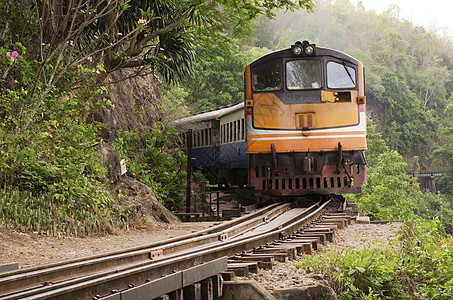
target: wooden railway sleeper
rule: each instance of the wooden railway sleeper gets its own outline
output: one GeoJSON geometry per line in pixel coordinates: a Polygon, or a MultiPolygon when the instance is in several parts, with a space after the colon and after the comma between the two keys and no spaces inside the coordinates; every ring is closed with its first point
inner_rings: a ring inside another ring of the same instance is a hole
{"type": "MultiPolygon", "coordinates": [[[[266,243],[262,246],[255,247],[252,253],[243,253],[230,258],[229,264],[240,266],[249,266],[248,262],[254,262],[253,267],[256,266],[261,269],[272,269],[272,265],[274,261],[284,262],[295,259],[296,256],[303,253],[311,255],[318,250],[318,244],[326,245],[328,241],[333,242],[333,236],[336,229],[341,229],[348,226],[350,221],[350,217],[337,214],[328,214],[318,219],[309,226],[305,226],[295,231],[284,239],[266,243]]],[[[242,276],[248,277],[244,273],[257,272],[254,268],[253,271],[249,270],[241,271],[235,271],[242,276]]]]}

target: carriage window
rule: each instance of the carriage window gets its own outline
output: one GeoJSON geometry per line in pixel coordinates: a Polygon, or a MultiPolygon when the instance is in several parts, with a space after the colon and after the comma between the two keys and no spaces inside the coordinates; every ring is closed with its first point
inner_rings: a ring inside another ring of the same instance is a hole
{"type": "Polygon", "coordinates": [[[233,141],[236,141],[237,139],[236,123],[236,121],[234,121],[233,124],[233,141]]]}
{"type": "Polygon", "coordinates": [[[280,63],[272,63],[254,72],[252,76],[253,84],[253,91],[258,92],[273,91],[281,89],[281,78],[280,63]]]}
{"type": "Polygon", "coordinates": [[[288,90],[313,89],[321,88],[321,62],[317,60],[298,60],[296,61],[291,61],[286,64],[287,86],[288,90]]]}
{"type": "Polygon", "coordinates": [[[208,138],[209,136],[208,140],[208,144],[211,145],[213,144],[212,129],[213,128],[209,128],[208,131],[208,138]]]}
{"type": "Polygon", "coordinates": [[[327,62],[327,84],[329,88],[354,88],[356,85],[356,74],[355,69],[344,64],[333,62],[327,62]]]}
{"type": "Polygon", "coordinates": [[[241,134],[242,140],[246,139],[245,138],[245,132],[244,123],[244,119],[241,119],[241,131],[242,129],[241,134]]]}
{"type": "Polygon", "coordinates": [[[227,125],[226,132],[227,130],[226,137],[226,141],[227,143],[230,142],[230,125],[229,123],[225,124],[227,125]]]}

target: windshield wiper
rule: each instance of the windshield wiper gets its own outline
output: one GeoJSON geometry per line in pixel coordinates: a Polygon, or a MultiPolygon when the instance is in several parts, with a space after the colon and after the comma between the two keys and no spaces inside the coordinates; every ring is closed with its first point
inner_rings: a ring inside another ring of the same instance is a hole
{"type": "Polygon", "coordinates": [[[347,67],[344,61],[343,60],[342,64],[344,68],[352,82],[355,87],[355,83],[354,80],[351,75],[348,69],[347,68],[347,67]]]}

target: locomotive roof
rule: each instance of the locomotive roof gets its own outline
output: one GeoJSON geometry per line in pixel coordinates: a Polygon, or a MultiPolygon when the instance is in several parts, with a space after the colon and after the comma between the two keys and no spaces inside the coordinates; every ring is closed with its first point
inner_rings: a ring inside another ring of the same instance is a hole
{"type": "Polygon", "coordinates": [[[214,119],[218,119],[230,113],[232,113],[243,108],[245,103],[243,102],[237,104],[233,104],[216,108],[206,111],[194,114],[174,121],[174,125],[180,125],[184,124],[191,123],[201,122],[214,119]]]}
{"type": "MultiPolygon", "coordinates": [[[[353,57],[343,52],[336,50],[328,48],[319,47],[315,47],[316,49],[316,55],[312,56],[301,56],[296,58],[315,58],[321,56],[329,56],[338,58],[349,62],[355,64],[357,64],[359,61],[353,57]]],[[[297,57],[292,54],[291,48],[286,48],[286,49],[275,51],[261,57],[249,64],[252,68],[256,65],[260,65],[267,62],[277,58],[287,58],[292,59],[297,57]]]]}

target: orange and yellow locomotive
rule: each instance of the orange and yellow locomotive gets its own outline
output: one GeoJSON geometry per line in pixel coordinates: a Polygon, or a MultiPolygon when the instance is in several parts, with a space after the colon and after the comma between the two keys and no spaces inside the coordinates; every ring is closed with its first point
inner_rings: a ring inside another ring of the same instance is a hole
{"type": "Polygon", "coordinates": [[[336,193],[354,193],[360,191],[362,185],[366,180],[366,161],[364,155],[366,148],[366,129],[364,71],[362,63],[350,56],[335,50],[317,47],[305,41],[298,42],[290,48],[269,54],[255,61],[245,68],[245,101],[247,154],[249,155],[249,186],[260,192],[272,195],[324,194],[336,193]]]}
{"type": "Polygon", "coordinates": [[[364,154],[366,147],[366,127],[364,69],[361,62],[342,52],[330,49],[317,47],[305,41],[296,43],[289,48],[271,53],[258,59],[245,68],[245,101],[236,105],[219,108],[177,120],[177,125],[193,129],[192,146],[193,167],[205,169],[211,183],[238,185],[246,185],[256,192],[276,196],[299,196],[312,194],[327,195],[359,192],[366,181],[366,162],[364,154]]]}

